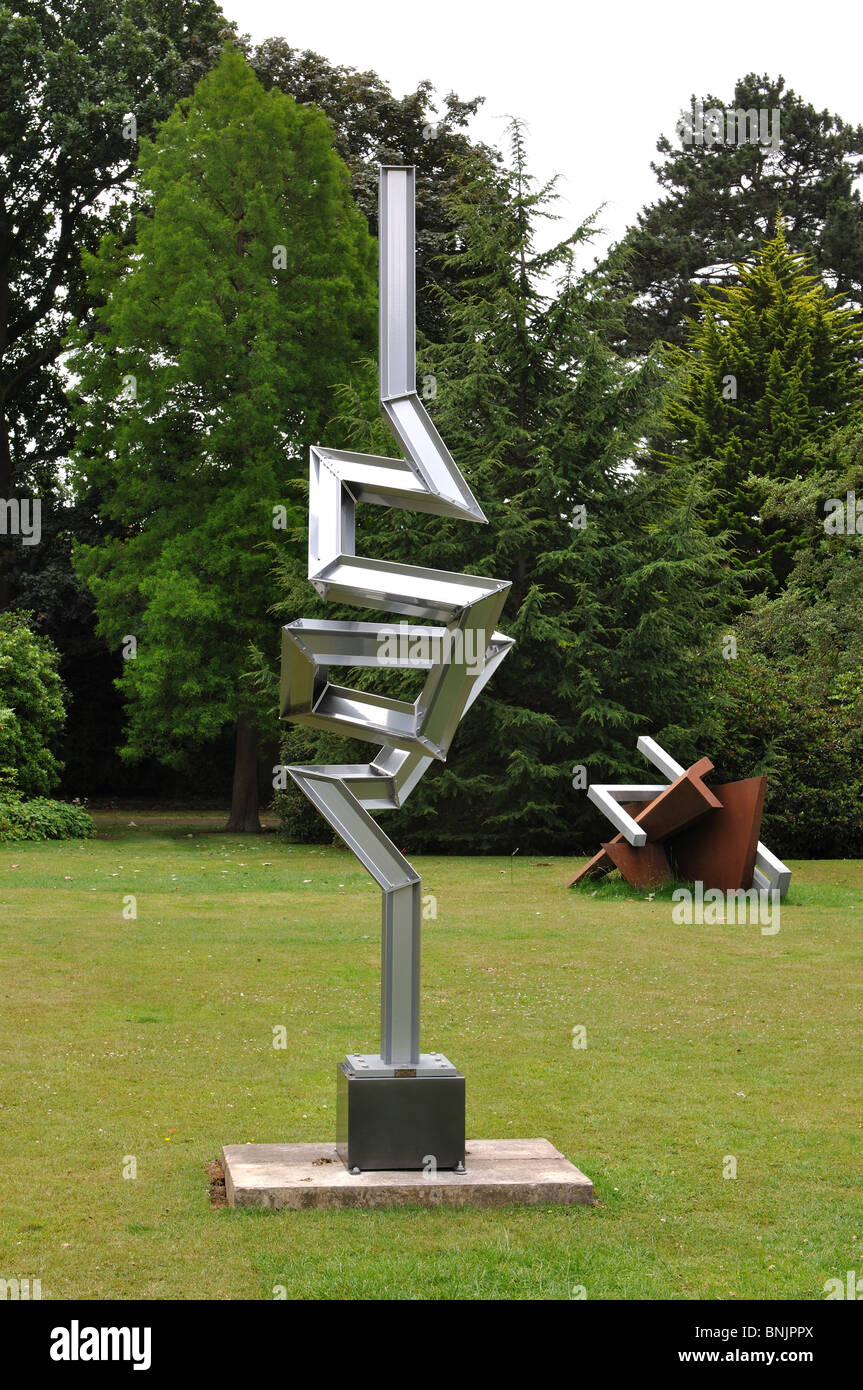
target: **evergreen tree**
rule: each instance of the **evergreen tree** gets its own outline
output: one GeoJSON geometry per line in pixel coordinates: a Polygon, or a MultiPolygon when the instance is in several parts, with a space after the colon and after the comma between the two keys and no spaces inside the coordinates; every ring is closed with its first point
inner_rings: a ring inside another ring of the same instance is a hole
{"type": "MultiPolygon", "coordinates": [[[[666,736],[682,758],[704,743],[701,670],[720,657],[710,629],[721,619],[730,583],[720,543],[707,539],[700,523],[698,488],[641,472],[634,464],[662,380],[653,362],[637,367],[614,356],[603,340],[615,311],[575,269],[575,255],[591,233],[587,225],[542,253],[534,247],[536,222],[548,213],[554,185],[535,190],[527,171],[521,131],[514,126],[512,166],[502,181],[469,170],[452,212],[457,228],[458,295],[439,288],[447,329],[445,342],[422,344],[419,372],[436,396],[430,406],[437,426],[489,518],[486,527],[373,508],[358,510],[357,553],[513,581],[501,625],[517,644],[458,731],[446,766],[430,769],[402,811],[387,818],[387,830],[408,846],[507,852],[515,848],[566,851],[589,846],[599,826],[583,790],[573,791],[573,766],[585,766],[591,780],[616,780],[639,769],[635,741],[641,731],[666,736]]],[[[344,403],[341,444],[378,454],[392,451],[392,442],[375,422],[374,401],[362,401],[356,392],[344,403]]],[[[291,734],[285,757],[357,758],[350,748],[291,734]]],[[[285,618],[314,615],[309,590],[292,584],[279,609],[285,618]]],[[[394,691],[413,697],[418,673],[391,673],[394,691]]],[[[350,684],[382,686],[381,676],[351,671],[350,684]]],[[[298,825],[297,808],[288,796],[288,816],[298,825]]]]}
{"type": "Polygon", "coordinates": [[[436,340],[443,332],[440,302],[433,289],[440,282],[452,290],[458,267],[442,261],[442,253],[453,251],[455,228],[450,209],[450,195],[463,176],[465,162],[483,166],[488,172],[498,166],[500,156],[495,150],[470,140],[466,127],[483,99],[460,100],[453,92],[446,95],[438,112],[433,85],[427,79],[403,97],[396,97],[378,74],[332,64],[315,52],[294,50],[283,38],[272,38],[248,51],[248,60],[266,89],[275,86],[303,103],[315,103],[332,122],[336,149],[349,167],[353,197],[366,216],[373,235],[377,235],[378,195],[378,164],[411,164],[416,169],[416,233],[419,330],[436,340]]]}
{"type": "MultiPolygon", "coordinates": [[[[645,209],[606,260],[605,270],[619,293],[632,296],[623,327],[614,339],[627,353],[642,354],[658,339],[681,344],[696,307],[694,281],[700,271],[747,261],[773,229],[780,212],[784,215],[790,249],[807,256],[835,290],[859,306],[863,300],[863,208],[857,183],[863,170],[863,127],[849,125],[837,116],[817,109],[785,85],[784,79],[750,74],[736,83],[731,102],[708,95],[699,100],[703,112],[719,111],[724,119],[720,138],[687,144],[681,128],[673,142],[663,135],[656,144],[661,160],[651,166],[662,188],[663,197],[645,209]],[[779,145],[750,139],[737,143],[737,114],[765,112],[767,132],[772,135],[779,110],[779,145]]],[[[692,120],[697,98],[682,115],[692,120]]]]}
{"type": "Polygon", "coordinates": [[[839,858],[863,853],[863,627],[859,621],[863,598],[863,424],[858,420],[837,432],[819,458],[819,471],[792,483],[768,482],[764,510],[798,531],[801,541],[786,586],[774,599],[759,595],[737,626],[738,656],[716,679],[711,697],[722,724],[723,769],[731,776],[768,775],[764,838],[782,854],[839,858]]]}
{"type": "Polygon", "coordinates": [[[74,465],[80,486],[96,490],[101,517],[114,534],[77,552],[76,567],[94,593],[100,635],[126,658],[121,683],[128,709],[127,756],[179,761],[235,724],[236,753],[230,830],[258,829],[257,745],[266,721],[245,678],[250,642],[273,648],[266,541],[297,512],[289,487],[304,470],[307,446],[324,436],[335,384],[348,378],[356,356],[369,350],[374,328],[373,248],[364,221],[351,202],[345,167],[333,151],[330,128],[320,113],[261,86],[239,53],[227,47],[220,62],[162,126],[154,142],[141,142],[140,175],[145,198],[133,247],[109,237],[89,264],[92,288],[104,299],[94,343],[79,342],[70,366],[81,378],[76,394],[80,430],[74,465]]]}
{"type": "Polygon", "coordinates": [[[740,285],[699,290],[700,315],[691,326],[688,348],[669,352],[669,360],[681,372],[679,390],[670,394],[663,434],[672,457],[706,469],[708,484],[719,491],[711,526],[715,532],[728,532],[749,575],[750,587],[775,589],[787,577],[801,531],[777,516],[767,520],[761,515],[762,479],[792,480],[811,472],[826,441],[848,418],[863,392],[863,330],[851,310],[829,295],[803,257],[790,251],[782,223],[749,265],[738,266],[740,285]]]}

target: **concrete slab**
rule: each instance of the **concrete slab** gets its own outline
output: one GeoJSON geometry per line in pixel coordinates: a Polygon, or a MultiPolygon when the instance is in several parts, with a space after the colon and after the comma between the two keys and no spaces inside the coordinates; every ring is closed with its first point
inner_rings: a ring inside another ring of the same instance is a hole
{"type": "Polygon", "coordinates": [[[223,1149],[227,1199],[230,1206],[282,1209],[365,1207],[378,1208],[400,1205],[489,1207],[516,1204],[594,1203],[594,1184],[545,1139],[538,1139],[468,1140],[466,1147],[464,1176],[445,1171],[429,1176],[413,1171],[376,1171],[352,1176],[338,1157],[333,1143],[227,1145],[223,1149]]]}

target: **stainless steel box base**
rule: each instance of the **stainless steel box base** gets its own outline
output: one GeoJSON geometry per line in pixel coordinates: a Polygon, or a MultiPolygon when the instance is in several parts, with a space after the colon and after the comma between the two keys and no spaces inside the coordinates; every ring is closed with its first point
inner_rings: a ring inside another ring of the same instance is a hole
{"type": "Polygon", "coordinates": [[[413,1069],[398,1069],[390,1076],[362,1074],[347,1061],[337,1066],[337,1152],[349,1170],[425,1170],[430,1172],[459,1168],[465,1161],[465,1077],[453,1069],[444,1075],[417,1069],[414,1075],[399,1074],[413,1069]]]}

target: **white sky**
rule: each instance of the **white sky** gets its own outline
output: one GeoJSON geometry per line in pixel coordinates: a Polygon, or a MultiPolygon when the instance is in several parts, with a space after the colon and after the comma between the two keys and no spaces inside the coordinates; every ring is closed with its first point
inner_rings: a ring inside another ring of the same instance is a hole
{"type": "Polygon", "coordinates": [[[680,110],[708,91],[730,103],[735,79],[751,71],[779,75],[806,100],[853,123],[863,122],[863,7],[858,0],[789,0],[786,4],[733,0],[710,4],[702,0],[593,0],[589,3],[543,0],[479,0],[322,0],[289,5],[272,0],[223,0],[223,12],[256,40],[281,35],[295,48],[315,50],[335,64],[375,70],[399,97],[428,77],[442,95],[452,89],[464,100],[480,94],[487,98],[472,126],[472,135],[500,147],[507,116],[516,115],[528,123],[530,168],[541,181],[558,172],[563,224],[557,224],[556,237],[605,202],[600,222],[608,234],[594,243],[595,250],[620,236],[642,206],[656,197],[657,185],[649,166],[660,131],[672,136],[680,110]]]}

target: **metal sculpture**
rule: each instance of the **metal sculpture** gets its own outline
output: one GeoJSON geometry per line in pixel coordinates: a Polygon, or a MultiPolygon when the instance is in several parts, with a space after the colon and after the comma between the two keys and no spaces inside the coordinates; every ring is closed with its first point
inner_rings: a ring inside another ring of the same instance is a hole
{"type": "Polygon", "coordinates": [[[754,778],[710,788],[701,779],[714,768],[711,760],[703,758],[687,770],[652,739],[643,735],[637,742],[637,749],[669,780],[659,785],[591,785],[587,795],[620,832],[571,880],[568,886],[616,867],[634,887],[654,887],[673,878],[672,863],[680,876],[724,891],[755,888],[760,891],[776,891],[785,898],[792,873],[758,838],[763,810],[766,778],[754,778]]]}
{"type": "Polygon", "coordinates": [[[381,410],[405,457],[383,458],[314,446],[310,452],[309,579],[323,598],[433,621],[430,625],[298,620],[283,628],[280,716],[287,721],[381,744],[368,764],[291,766],[288,773],[381,886],[382,894],[381,1052],[351,1055],[339,1066],[338,1149],[351,1169],[382,1168],[461,1167],[464,1151],[464,1078],[442,1054],[420,1052],[420,952],[422,880],[370,814],[400,807],[433,761],[444,761],[457,726],[513,644],[495,628],[511,583],[355,556],[354,511],[358,501],[483,523],[487,520],[420,401],[416,388],[415,307],[415,172],[410,166],[381,166],[379,200],[380,343],[379,390],[381,410]],[[330,667],[420,667],[429,673],[415,703],[332,684],[328,676],[330,667]],[[395,631],[410,655],[392,658],[395,631]]]}

